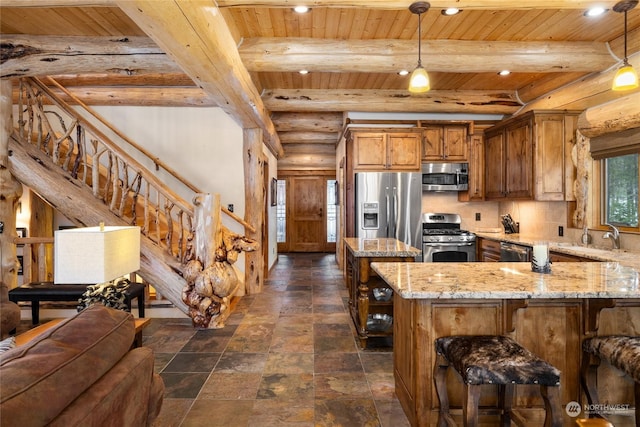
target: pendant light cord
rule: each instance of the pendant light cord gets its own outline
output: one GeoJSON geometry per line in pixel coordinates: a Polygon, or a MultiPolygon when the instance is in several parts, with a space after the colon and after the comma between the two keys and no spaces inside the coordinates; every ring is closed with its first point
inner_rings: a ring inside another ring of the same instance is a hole
{"type": "Polygon", "coordinates": [[[627,12],[625,9],[624,14],[624,58],[623,63],[624,65],[628,65],[627,51],[627,12]]]}
{"type": "MultiPolygon", "coordinates": [[[[421,15],[419,12],[418,17],[418,29],[419,31],[418,42],[419,49],[418,54],[419,52],[418,59],[418,67],[421,67],[421,19],[421,15]]],[[[625,39],[625,59],[626,57],[626,37],[625,39]]],[[[625,21],[625,26],[626,24],[626,19],[625,21]]],[[[626,17],[626,12],[625,15],[626,17]]],[[[626,28],[625,31],[626,33],[626,28]]]]}

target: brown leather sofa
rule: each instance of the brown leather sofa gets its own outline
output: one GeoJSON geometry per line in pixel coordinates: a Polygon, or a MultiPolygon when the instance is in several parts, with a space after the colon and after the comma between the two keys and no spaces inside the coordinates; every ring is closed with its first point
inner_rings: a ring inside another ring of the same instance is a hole
{"type": "Polygon", "coordinates": [[[164,385],[159,375],[154,373],[154,357],[151,349],[144,347],[131,349],[135,334],[133,317],[130,313],[105,307],[101,305],[94,305],[23,344],[0,355],[0,423],[3,427],[20,426],[149,426],[158,415],[162,404],[164,385]]]}

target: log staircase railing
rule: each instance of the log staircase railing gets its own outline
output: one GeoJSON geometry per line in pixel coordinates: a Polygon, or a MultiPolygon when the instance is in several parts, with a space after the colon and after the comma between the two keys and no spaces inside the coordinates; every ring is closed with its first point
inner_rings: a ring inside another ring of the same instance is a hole
{"type": "MultiPolygon", "coordinates": [[[[193,238],[193,206],[161,181],[142,164],[146,163],[157,169],[162,167],[185,186],[180,192],[194,197],[198,192],[197,188],[179,176],[167,166],[121,134],[80,100],[73,99],[83,110],[74,108],[58,97],[47,85],[35,78],[20,79],[18,102],[18,134],[21,140],[34,145],[69,175],[92,191],[93,196],[106,205],[115,214],[129,224],[140,226],[143,234],[182,264],[189,255],[189,240],[193,238]],[[128,154],[122,147],[133,146],[135,154],[128,154]]],[[[254,228],[224,208],[226,214],[252,232],[254,228]]],[[[64,88],[52,81],[55,86],[69,94],[64,88]]]]}

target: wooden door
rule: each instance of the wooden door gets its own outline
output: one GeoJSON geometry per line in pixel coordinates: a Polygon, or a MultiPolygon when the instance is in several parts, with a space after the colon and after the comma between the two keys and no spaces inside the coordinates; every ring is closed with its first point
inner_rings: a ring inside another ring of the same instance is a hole
{"type": "Polygon", "coordinates": [[[487,135],[485,142],[485,195],[486,199],[496,199],[505,197],[505,176],[504,178],[505,169],[504,132],[500,131],[499,133],[492,135],[487,135]]]}
{"type": "Polygon", "coordinates": [[[309,176],[296,176],[290,178],[290,188],[288,200],[288,239],[289,247],[292,252],[321,252],[325,250],[326,234],[325,208],[326,204],[325,192],[326,182],[325,177],[309,176]]]}

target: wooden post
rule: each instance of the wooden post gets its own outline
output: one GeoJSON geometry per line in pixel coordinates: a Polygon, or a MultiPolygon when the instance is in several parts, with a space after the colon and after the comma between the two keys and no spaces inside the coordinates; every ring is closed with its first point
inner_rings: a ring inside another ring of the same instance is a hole
{"type": "Polygon", "coordinates": [[[13,129],[12,108],[12,84],[10,80],[4,78],[0,83],[0,221],[3,229],[0,241],[0,258],[1,280],[11,289],[17,286],[17,272],[19,267],[14,240],[17,236],[16,229],[16,215],[17,205],[22,193],[22,184],[13,177],[9,170],[9,139],[13,129]]]}
{"type": "MultiPolygon", "coordinates": [[[[243,133],[243,145],[245,188],[245,220],[255,228],[255,232],[250,232],[246,235],[256,242],[258,247],[266,243],[262,237],[262,225],[264,221],[264,205],[266,201],[265,196],[266,192],[263,186],[263,177],[264,169],[261,163],[262,153],[262,131],[257,128],[252,129],[245,129],[243,133]]],[[[248,295],[262,292],[263,280],[263,264],[262,251],[257,251],[245,253],[245,286],[248,295]]]]}

